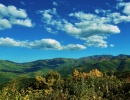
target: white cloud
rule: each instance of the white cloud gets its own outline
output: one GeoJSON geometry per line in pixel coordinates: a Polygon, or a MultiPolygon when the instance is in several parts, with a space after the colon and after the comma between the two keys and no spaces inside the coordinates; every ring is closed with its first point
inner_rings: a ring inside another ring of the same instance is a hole
{"type": "Polygon", "coordinates": [[[19,18],[26,18],[27,16],[26,11],[23,9],[18,9],[14,6],[8,6],[7,12],[8,10],[8,15],[12,15],[12,17],[19,18]]]}
{"type": "Polygon", "coordinates": [[[96,18],[97,18],[97,16],[92,14],[86,14],[82,12],[76,12],[74,13],[70,13],[69,16],[73,17],[71,16],[78,18],[80,20],[92,20],[96,18]]]}
{"type": "Polygon", "coordinates": [[[123,10],[121,9],[123,14],[119,13],[120,12],[115,12],[108,15],[113,21],[115,24],[121,23],[124,22],[130,22],[130,2],[126,3],[127,2],[119,2],[116,6],[117,9],[123,8],[123,10]]]}
{"type": "Polygon", "coordinates": [[[117,4],[116,8],[118,9],[122,7],[124,8],[123,11],[123,13],[129,16],[130,16],[130,2],[126,3],[125,2],[121,2],[117,4]]]}
{"type": "MultiPolygon", "coordinates": [[[[86,45],[86,46],[103,47],[103,48],[107,47],[107,42],[103,39],[106,39],[102,37],[106,37],[112,34],[116,34],[120,33],[120,28],[119,30],[118,26],[117,26],[110,24],[112,19],[109,15],[109,17],[102,17],[92,14],[87,14],[83,12],[79,12],[71,13],[69,15],[70,18],[73,17],[77,18],[77,21],[73,21],[72,23],[67,21],[68,20],[63,19],[59,19],[59,16],[56,11],[56,13],[50,13],[54,11],[51,9],[52,10],[48,9],[50,10],[45,10],[43,14],[51,14],[51,17],[49,18],[45,18],[45,16],[43,16],[43,21],[44,19],[45,24],[48,24],[44,27],[51,26],[55,26],[55,29],[58,30],[66,32],[67,34],[79,39],[84,40],[86,45]],[[96,40],[93,39],[97,38],[96,39],[96,40]],[[50,20],[45,20],[48,19],[50,20]],[[55,15],[55,19],[54,17],[55,15]]],[[[46,30],[52,33],[53,30],[50,28],[46,28],[46,30]]],[[[104,12],[105,14],[105,9],[104,12]]],[[[108,12],[110,12],[109,10],[108,12]]]]}
{"type": "Polygon", "coordinates": [[[114,34],[120,33],[120,31],[118,27],[114,25],[109,24],[110,20],[110,19],[104,17],[100,17],[96,15],[92,14],[86,14],[82,12],[78,12],[76,13],[72,13],[68,15],[71,16],[72,16],[77,18],[78,20],[77,22],[73,23],[71,23],[67,22],[62,25],[62,30],[66,31],[68,33],[72,35],[72,34],[81,36],[85,37],[95,35],[99,34],[97,35],[105,34],[103,35],[114,34]],[[63,26],[64,26],[64,30],[63,27],[63,26]]]}
{"type": "Polygon", "coordinates": [[[63,28],[62,26],[62,30],[66,32],[71,35],[78,35],[81,31],[81,29],[79,29],[74,26],[70,23],[66,24],[65,24],[63,28]]]}
{"type": "Polygon", "coordinates": [[[101,17],[98,16],[93,14],[86,14],[82,12],[75,12],[77,13],[72,13],[68,15],[74,17],[75,17],[79,20],[78,21],[72,24],[73,23],[68,23],[63,26],[65,27],[62,27],[62,30],[69,34],[70,35],[71,35],[82,40],[86,41],[85,45],[88,46],[100,47],[105,48],[107,47],[107,42],[105,41],[106,37],[112,34],[116,34],[120,33],[120,28],[119,30],[118,26],[113,25],[109,23],[110,21],[110,19],[109,18],[101,17]]]}
{"type": "Polygon", "coordinates": [[[77,23],[83,22],[92,23],[102,24],[109,23],[110,22],[110,18],[109,20],[108,18],[103,16],[104,17],[101,17],[97,15],[93,14],[89,14],[82,12],[77,12],[69,14],[69,16],[74,17],[78,19],[77,23]]]}
{"type": "Polygon", "coordinates": [[[51,49],[56,50],[61,50],[62,48],[62,47],[59,42],[53,39],[46,39],[36,40],[32,42],[26,41],[19,41],[6,37],[8,38],[0,38],[0,46],[7,46],[22,47],[36,49],[51,50],[51,49]]]}
{"type": "MultiPolygon", "coordinates": [[[[118,27],[110,24],[106,24],[111,21],[110,20],[110,19],[103,17],[98,17],[97,15],[91,14],[86,14],[82,12],[75,12],[77,13],[72,13],[68,15],[71,17],[76,17],[78,20],[78,22],[72,23],[69,22],[64,19],[57,19],[60,17],[56,14],[56,19],[53,19],[53,17],[55,14],[56,13],[54,13],[50,15],[49,16],[51,17],[47,17],[43,16],[44,20],[46,24],[55,26],[56,29],[64,31],[70,35],[80,38],[85,37],[87,38],[88,36],[97,35],[95,34],[102,35],[102,34],[106,35],[119,33],[120,31],[118,27]]],[[[48,14],[49,12],[53,12],[53,11],[49,9],[50,10],[45,10],[43,14],[44,16],[44,14],[48,14]]]]}
{"type": "Polygon", "coordinates": [[[50,14],[46,13],[44,13],[43,16],[46,20],[50,20],[52,17],[50,14]]]}
{"type": "MultiPolygon", "coordinates": [[[[75,17],[77,18],[79,22],[73,23],[68,22],[67,20],[63,19],[57,20],[59,19],[53,19],[53,17],[49,20],[49,23],[47,19],[47,22],[48,26],[53,25],[57,30],[61,30],[65,32],[70,35],[85,41],[85,45],[88,46],[100,47],[105,48],[107,47],[107,42],[103,39],[107,39],[103,36],[99,36],[102,35],[103,35],[107,36],[111,34],[116,34],[120,32],[119,28],[116,26],[108,24],[105,23],[107,19],[103,18],[103,17],[99,19],[98,18],[97,20],[98,16],[91,14],[86,14],[82,12],[72,13],[68,15],[71,17],[75,17]]],[[[77,45],[73,44],[68,44],[70,45],[64,46],[64,49],[69,50],[73,50],[77,49],[81,50],[82,49],[86,49],[86,47],[82,45],[76,44],[77,45]]],[[[50,28],[46,28],[47,31],[52,33],[54,31],[50,28]]],[[[52,16],[54,16],[54,14],[50,15],[52,16]]]]}
{"type": "Polygon", "coordinates": [[[61,50],[62,48],[62,47],[59,42],[53,39],[43,39],[39,40],[35,40],[34,42],[29,42],[28,45],[29,48],[33,48],[47,50],[52,50],[50,49],[54,50],[52,49],[57,50],[61,50]]]}
{"type": "Polygon", "coordinates": [[[112,44],[110,44],[110,47],[114,47],[114,45],[112,44]]]}
{"type": "Polygon", "coordinates": [[[53,30],[49,27],[47,27],[45,28],[47,32],[55,34],[58,32],[53,30]]]}
{"type": "Polygon", "coordinates": [[[26,41],[16,41],[12,39],[7,37],[6,38],[2,38],[1,36],[0,41],[0,46],[9,46],[20,47],[24,47],[26,45],[26,41]]]}
{"type": "MultiPolygon", "coordinates": [[[[56,22],[57,24],[56,20],[54,20],[56,21],[52,20],[55,16],[57,18],[58,17],[57,13],[57,9],[55,8],[51,9],[45,10],[40,10],[38,11],[42,14],[43,18],[42,19],[45,24],[51,25],[55,25],[56,22]]],[[[46,27],[46,26],[45,25],[45,27],[46,27]]]]}
{"type": "Polygon", "coordinates": [[[12,26],[8,20],[6,19],[1,19],[0,17],[0,30],[3,30],[7,28],[11,28],[12,26]]]}
{"type": "Polygon", "coordinates": [[[102,13],[105,15],[111,12],[110,8],[109,10],[97,9],[95,11],[97,14],[102,13]]]}
{"type": "Polygon", "coordinates": [[[118,4],[117,2],[116,9],[118,9],[124,6],[126,4],[123,2],[119,2],[118,4]]]}
{"type": "Polygon", "coordinates": [[[14,6],[10,6],[6,7],[5,5],[1,4],[0,5],[0,13],[1,17],[8,17],[21,18],[26,18],[27,16],[26,11],[23,9],[18,9],[14,6]]]}
{"type": "Polygon", "coordinates": [[[34,24],[33,25],[30,19],[21,20],[21,19],[14,20],[16,19],[13,19],[9,22],[12,24],[24,26],[28,27],[32,27],[34,24]]]}
{"type": "Polygon", "coordinates": [[[55,27],[56,30],[61,30],[61,27],[63,27],[63,24],[66,23],[66,20],[59,18],[61,17],[57,14],[57,10],[58,9],[54,8],[53,9],[41,10],[38,11],[42,14],[42,20],[44,24],[44,26],[47,32],[54,33],[58,32],[57,31],[53,31],[54,27],[52,30],[50,27],[51,26],[55,27]]]}
{"type": "MultiPolygon", "coordinates": [[[[45,14],[56,15],[57,13],[57,12],[56,8],[51,8],[53,9],[44,10],[40,10],[38,11],[44,15],[45,14]]],[[[44,17],[44,16],[43,15],[43,17],[44,17]]]]}
{"type": "Polygon", "coordinates": [[[14,6],[6,6],[2,4],[0,4],[0,26],[0,30],[5,30],[3,29],[11,28],[13,24],[14,26],[15,24],[24,26],[29,27],[33,27],[33,25],[31,21],[27,16],[26,10],[22,9],[18,9],[14,6]],[[4,21],[5,22],[4,25],[1,25],[3,22],[4,21]]]}
{"type": "Polygon", "coordinates": [[[32,41],[23,41],[15,40],[11,38],[5,37],[7,38],[2,38],[1,36],[0,41],[0,46],[16,47],[21,47],[33,49],[49,50],[81,50],[86,49],[86,47],[82,45],[78,44],[68,44],[67,46],[63,46],[59,43],[61,42],[59,42],[54,39],[44,39],[32,41]]]}
{"type": "Polygon", "coordinates": [[[99,47],[106,48],[107,46],[107,42],[103,40],[107,38],[103,36],[99,36],[95,35],[95,36],[88,37],[85,44],[86,46],[90,46],[99,47]]]}
{"type": "Polygon", "coordinates": [[[108,19],[110,19],[112,23],[113,22],[114,24],[118,24],[124,22],[130,22],[130,16],[123,15],[119,14],[121,13],[116,12],[108,14],[108,19]]]}
{"type": "Polygon", "coordinates": [[[53,2],[54,7],[55,6],[57,6],[59,5],[55,2],[53,2]]]}
{"type": "Polygon", "coordinates": [[[50,32],[51,34],[52,30],[52,29],[48,27],[46,27],[47,32],[50,32]]]}
{"type": "Polygon", "coordinates": [[[120,33],[120,30],[117,24],[125,22],[130,22],[130,3],[125,3],[121,0],[122,1],[118,2],[117,7],[118,8],[114,10],[117,10],[117,12],[113,12],[112,10],[108,10],[98,9],[95,10],[96,14],[86,13],[81,11],[77,12],[71,13],[67,16],[70,18],[68,18],[69,20],[62,18],[61,17],[58,13],[56,9],[56,8],[45,10],[43,11],[43,15],[45,14],[49,14],[47,18],[47,16],[43,16],[43,20],[44,24],[45,24],[45,29],[49,32],[53,33],[53,31],[62,31],[66,33],[71,36],[72,36],[77,39],[83,40],[84,41],[86,46],[90,46],[99,47],[105,48],[108,47],[106,38],[111,35],[120,33]],[[117,9],[122,8],[120,7],[124,7],[123,8],[122,12],[124,13],[118,12],[119,11],[117,9]],[[51,28],[46,28],[47,27],[53,27],[53,29],[51,28]],[[54,12],[56,13],[51,13],[54,12]]]}
{"type": "Polygon", "coordinates": [[[117,17],[119,18],[114,18],[113,22],[116,24],[124,22],[130,22],[130,16],[126,16],[122,15],[122,16],[117,17]]]}
{"type": "Polygon", "coordinates": [[[51,20],[51,18],[54,17],[52,16],[57,14],[56,8],[52,8],[54,9],[43,10],[39,10],[39,12],[43,15],[43,19],[46,20],[51,20]]]}
{"type": "Polygon", "coordinates": [[[130,16],[130,3],[125,3],[124,7],[125,5],[123,12],[128,15],[130,16]]]}
{"type": "Polygon", "coordinates": [[[73,50],[71,51],[76,50],[81,50],[86,49],[86,47],[82,45],[78,44],[69,44],[69,45],[62,47],[66,50],[73,50]]]}
{"type": "Polygon", "coordinates": [[[100,24],[96,23],[96,20],[94,24],[94,22],[90,22],[86,21],[87,22],[82,22],[76,23],[76,27],[77,27],[82,30],[80,31],[79,36],[79,37],[83,37],[86,38],[93,35],[105,35],[116,34],[120,32],[119,28],[116,26],[108,24],[101,24],[103,23],[100,24]]]}

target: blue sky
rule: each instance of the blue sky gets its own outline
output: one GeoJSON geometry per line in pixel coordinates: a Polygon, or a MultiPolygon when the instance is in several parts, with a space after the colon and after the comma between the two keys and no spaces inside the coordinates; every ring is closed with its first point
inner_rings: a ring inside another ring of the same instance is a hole
{"type": "Polygon", "coordinates": [[[130,55],[130,25],[130,0],[36,0],[0,0],[0,60],[9,60],[17,62],[27,62],[36,60],[41,59],[48,59],[61,57],[68,58],[77,58],[94,55],[110,54],[111,55],[126,54],[130,55]]]}

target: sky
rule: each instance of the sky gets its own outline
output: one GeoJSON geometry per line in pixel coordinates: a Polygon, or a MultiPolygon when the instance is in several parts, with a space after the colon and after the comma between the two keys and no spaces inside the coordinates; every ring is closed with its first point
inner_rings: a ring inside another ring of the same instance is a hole
{"type": "Polygon", "coordinates": [[[130,55],[130,0],[0,0],[0,60],[8,60],[16,62],[28,62],[37,60],[41,59],[64,58],[77,58],[95,55],[114,55],[125,54],[130,55]]]}

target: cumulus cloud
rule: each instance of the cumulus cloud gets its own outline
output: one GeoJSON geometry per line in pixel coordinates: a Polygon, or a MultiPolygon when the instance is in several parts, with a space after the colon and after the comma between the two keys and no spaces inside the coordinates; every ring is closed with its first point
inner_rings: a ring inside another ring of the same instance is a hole
{"type": "Polygon", "coordinates": [[[15,41],[14,39],[8,38],[9,37],[3,38],[1,36],[0,41],[0,46],[8,46],[19,47],[23,47],[28,43],[25,41],[15,41]]]}
{"type": "Polygon", "coordinates": [[[5,5],[1,4],[0,5],[0,13],[1,17],[8,17],[21,18],[26,18],[27,16],[26,11],[23,9],[18,9],[14,6],[10,6],[6,7],[5,5]]]}
{"type": "Polygon", "coordinates": [[[57,2],[53,2],[54,7],[55,6],[58,6],[57,2]]]}
{"type": "Polygon", "coordinates": [[[124,22],[130,22],[130,11],[129,13],[130,9],[130,2],[126,3],[127,2],[120,2],[116,5],[116,9],[118,9],[122,10],[122,13],[118,12],[116,12],[108,14],[109,19],[111,19],[114,24],[116,24],[124,22]],[[123,11],[122,9],[123,7],[123,11]]]}
{"type": "MultiPolygon", "coordinates": [[[[49,25],[53,25],[54,27],[55,23],[57,23],[57,21],[52,19],[57,18],[58,18],[57,11],[57,9],[55,8],[52,9],[43,10],[39,10],[39,13],[42,14],[42,19],[45,24],[49,25]]],[[[46,29],[46,26],[45,27],[46,29]]]]}
{"type": "Polygon", "coordinates": [[[0,46],[7,46],[22,47],[29,48],[38,49],[42,49],[46,50],[47,48],[47,50],[52,49],[61,50],[62,48],[62,47],[59,42],[53,39],[44,39],[32,41],[31,42],[27,41],[18,41],[7,37],[5,38],[0,38],[0,46]]]}
{"type": "Polygon", "coordinates": [[[130,9],[130,2],[126,3],[127,2],[121,2],[117,4],[116,8],[119,9],[122,7],[123,7],[123,11],[122,12],[127,15],[130,16],[130,11],[129,13],[130,9]]]}
{"type": "MultiPolygon", "coordinates": [[[[55,26],[55,29],[58,30],[66,32],[67,34],[79,39],[85,41],[86,46],[102,47],[105,48],[107,47],[107,42],[106,42],[104,37],[106,37],[112,34],[116,34],[120,33],[120,28],[119,30],[118,26],[110,24],[111,20],[109,16],[109,18],[103,17],[98,16],[93,14],[88,14],[83,12],[79,12],[71,13],[70,12],[69,17],[74,17],[78,20],[77,21],[71,22],[69,22],[65,19],[59,19],[59,15],[58,15],[55,7],[55,10],[54,9],[44,10],[43,12],[43,16],[44,14],[48,14],[52,17],[48,17],[48,18],[44,16],[43,17],[44,22],[49,26],[55,26]],[[55,11],[55,13],[51,13],[54,12],[55,11]]],[[[53,30],[50,28],[46,28],[46,30],[52,33],[53,30]]],[[[69,44],[68,48],[70,46],[69,44]]],[[[73,47],[72,44],[71,47],[73,47]]]]}
{"type": "Polygon", "coordinates": [[[87,13],[81,11],[77,12],[75,12],[68,14],[69,20],[62,18],[61,17],[58,13],[56,9],[56,8],[45,10],[42,11],[43,17],[43,21],[46,25],[45,26],[46,30],[49,32],[53,33],[53,31],[62,31],[66,33],[71,36],[72,36],[77,39],[83,40],[84,41],[86,46],[90,46],[97,47],[105,48],[108,47],[107,42],[107,37],[111,35],[120,33],[120,30],[118,26],[116,26],[120,23],[126,22],[130,22],[130,3],[126,3],[122,1],[124,0],[117,0],[119,1],[116,8],[114,12],[111,10],[96,9],[95,12],[95,14],[87,13]],[[118,9],[122,8],[121,7],[123,8],[122,13],[121,12],[120,13],[118,9]],[[51,28],[46,28],[47,27],[51,27],[52,25],[53,29],[51,28]],[[117,13],[116,11],[117,9],[117,13]]]}
{"type": "Polygon", "coordinates": [[[120,13],[114,12],[116,13],[112,13],[107,16],[112,20],[112,21],[115,25],[116,24],[124,22],[130,22],[130,16],[122,15],[120,13]]]}
{"type": "Polygon", "coordinates": [[[86,47],[82,45],[78,44],[69,44],[69,45],[62,47],[66,50],[73,50],[71,51],[76,50],[81,50],[86,49],[86,47]]]}
{"type": "Polygon", "coordinates": [[[43,10],[39,10],[39,11],[43,16],[44,21],[45,20],[49,20],[49,22],[52,18],[54,14],[55,16],[57,13],[56,8],[52,8],[54,9],[43,10]]]}
{"type": "MultiPolygon", "coordinates": [[[[54,25],[57,30],[61,30],[74,37],[85,41],[86,46],[90,46],[101,47],[106,48],[107,46],[107,42],[103,39],[105,39],[104,36],[107,36],[111,34],[115,34],[120,33],[120,31],[118,27],[114,25],[109,24],[108,22],[110,22],[110,19],[104,17],[100,17],[96,15],[92,14],[88,14],[81,12],[75,12],[77,13],[73,13],[69,14],[70,17],[74,17],[77,18],[78,21],[74,23],[71,23],[64,19],[60,19],[59,21],[58,17],[59,17],[57,14],[57,19],[54,20],[53,17],[55,14],[55,13],[51,15],[52,17],[48,20],[45,22],[49,25],[54,25]]],[[[47,32],[48,31],[52,32],[52,29],[51,28],[47,28],[47,32]]],[[[46,12],[54,12],[51,10],[46,10],[48,11],[43,11],[46,12]]],[[[71,45],[70,45],[67,47],[75,47],[71,45]]],[[[78,46],[80,45],[76,46],[76,47],[80,47],[78,46]]]]}
{"type": "Polygon", "coordinates": [[[52,8],[52,9],[43,10],[39,10],[39,11],[42,15],[42,20],[44,24],[44,28],[45,28],[47,32],[54,33],[55,33],[59,30],[61,30],[61,29],[65,23],[66,23],[68,22],[64,19],[61,19],[59,15],[57,13],[57,9],[56,8],[52,8]],[[52,29],[51,30],[52,27],[51,26],[55,27],[52,29]]]}
{"type": "Polygon", "coordinates": [[[92,14],[86,14],[82,12],[76,12],[74,13],[70,13],[69,16],[73,16],[79,19],[80,20],[92,20],[96,18],[97,18],[97,16],[92,14]]]}
{"type": "Polygon", "coordinates": [[[31,21],[28,17],[26,11],[27,10],[22,9],[18,9],[14,6],[10,5],[12,6],[6,6],[2,4],[0,4],[0,24],[1,22],[0,26],[0,30],[5,30],[3,29],[11,28],[13,24],[14,25],[20,25],[28,27],[33,27],[33,25],[31,21]],[[4,22],[6,23],[3,23],[4,22]]]}
{"type": "Polygon", "coordinates": [[[57,31],[52,30],[50,27],[46,27],[46,29],[45,27],[46,31],[50,33],[57,34],[57,31]]]}
{"type": "Polygon", "coordinates": [[[6,19],[1,19],[0,17],[0,30],[3,30],[7,28],[11,28],[12,26],[8,20],[6,19]]]}
{"type": "Polygon", "coordinates": [[[62,47],[59,42],[53,39],[43,39],[39,40],[35,40],[34,42],[30,42],[28,43],[28,47],[31,48],[41,49],[48,50],[52,49],[53,51],[53,49],[56,50],[61,50],[62,48],[62,47]]]}
{"type": "Polygon", "coordinates": [[[12,24],[24,26],[28,27],[32,27],[32,24],[30,20],[31,19],[27,19],[23,20],[19,19],[15,20],[13,19],[9,22],[12,24]]]}
{"type": "Polygon", "coordinates": [[[82,40],[85,40],[86,41],[85,44],[87,46],[99,47],[106,48],[107,46],[106,37],[112,34],[116,34],[120,33],[120,28],[119,30],[118,26],[113,25],[109,23],[111,20],[111,19],[103,17],[100,17],[96,15],[92,14],[88,14],[81,12],[78,12],[74,13],[69,14],[69,16],[78,18],[78,22],[71,24],[73,23],[69,24],[71,23],[67,24],[65,24],[63,29],[61,30],[65,29],[63,30],[68,33],[68,34],[73,36],[82,40]]]}
{"type": "Polygon", "coordinates": [[[88,38],[87,39],[85,44],[86,46],[90,46],[91,47],[92,46],[97,47],[106,48],[107,46],[107,42],[103,40],[107,38],[107,37],[100,36],[96,35],[98,36],[94,35],[96,36],[92,36],[88,38]]]}
{"type": "Polygon", "coordinates": [[[111,12],[110,8],[109,10],[97,9],[95,9],[95,11],[97,14],[102,13],[105,15],[111,12]]]}
{"type": "MultiPolygon", "coordinates": [[[[85,38],[90,37],[88,36],[99,35],[103,35],[116,34],[120,32],[119,28],[116,26],[109,24],[102,23],[95,20],[94,19],[92,23],[92,21],[83,21],[76,23],[75,23],[73,28],[75,28],[80,31],[77,31],[80,33],[76,34],[79,36],[77,37],[85,38]],[[95,21],[95,23],[93,22],[95,21]]],[[[72,30],[71,34],[75,34],[72,30]]]]}
{"type": "Polygon", "coordinates": [[[15,40],[11,38],[5,37],[7,38],[2,38],[1,36],[0,41],[0,46],[16,47],[21,47],[33,49],[49,50],[81,50],[86,49],[86,47],[82,45],[78,44],[68,44],[67,46],[63,46],[59,43],[61,42],[59,42],[54,39],[44,39],[32,41],[23,41],[15,40]]]}
{"type": "Polygon", "coordinates": [[[123,13],[124,13],[130,16],[130,3],[121,3],[118,5],[124,6],[124,8],[123,13]]]}
{"type": "Polygon", "coordinates": [[[70,23],[66,23],[62,28],[62,30],[66,32],[71,35],[76,35],[74,36],[78,35],[79,35],[79,34],[81,31],[82,30],[78,28],[74,26],[74,25],[70,23]]]}
{"type": "MultiPolygon", "coordinates": [[[[56,8],[52,8],[54,9],[43,10],[39,10],[39,12],[43,14],[43,17],[44,18],[45,17],[46,19],[46,16],[44,16],[45,15],[47,14],[51,16],[54,15],[58,14],[57,13],[57,12],[56,8]]],[[[47,18],[48,18],[49,17],[47,17],[47,18]]]]}

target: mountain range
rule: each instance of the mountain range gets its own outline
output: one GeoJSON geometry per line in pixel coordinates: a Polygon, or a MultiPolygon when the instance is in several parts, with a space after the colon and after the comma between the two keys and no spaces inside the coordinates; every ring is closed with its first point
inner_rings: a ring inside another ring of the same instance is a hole
{"type": "Polygon", "coordinates": [[[80,59],[66,58],[58,58],[43,60],[39,60],[30,62],[22,63],[18,63],[6,60],[0,60],[0,82],[7,81],[11,79],[19,76],[20,77],[34,77],[38,75],[43,76],[47,74],[50,71],[54,70],[59,72],[62,76],[63,77],[65,77],[73,72],[74,69],[76,69],[82,72],[88,72],[93,69],[97,69],[101,71],[102,72],[109,72],[114,71],[112,72],[121,71],[130,71],[130,55],[124,55],[122,54],[117,56],[107,55],[98,55],[86,57],[78,58],[80,59]]]}

